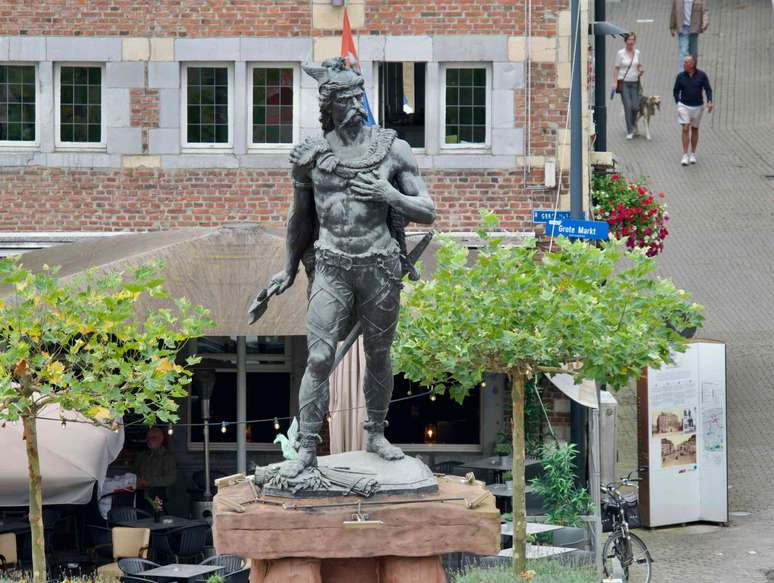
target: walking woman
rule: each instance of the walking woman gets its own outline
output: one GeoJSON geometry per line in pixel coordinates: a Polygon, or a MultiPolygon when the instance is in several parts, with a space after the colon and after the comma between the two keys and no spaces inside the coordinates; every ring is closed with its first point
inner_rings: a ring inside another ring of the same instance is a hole
{"type": "Polygon", "coordinates": [[[626,46],[618,51],[615,58],[613,78],[615,91],[621,94],[625,115],[627,132],[626,139],[633,139],[636,126],[636,117],[640,103],[640,79],[643,73],[639,50],[634,48],[636,37],[635,33],[629,32],[625,38],[626,46]]]}

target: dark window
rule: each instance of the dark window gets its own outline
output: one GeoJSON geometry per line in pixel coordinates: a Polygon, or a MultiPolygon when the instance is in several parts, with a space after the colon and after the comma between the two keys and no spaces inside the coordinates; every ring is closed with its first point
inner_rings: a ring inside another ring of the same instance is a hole
{"type": "Polygon", "coordinates": [[[482,68],[446,68],[445,99],[446,106],[445,117],[445,144],[484,144],[486,140],[486,119],[487,107],[486,84],[486,69],[482,68]]]}
{"type": "Polygon", "coordinates": [[[0,70],[0,141],[35,141],[35,114],[36,102],[35,79],[35,66],[23,66],[1,65],[0,70]]]}
{"type": "MultiPolygon", "coordinates": [[[[389,440],[394,443],[413,444],[429,442],[433,443],[478,445],[480,441],[480,391],[474,388],[460,405],[447,395],[439,396],[434,400],[424,397],[391,403],[388,417],[392,422],[387,426],[386,434],[389,440]]],[[[393,396],[393,400],[422,392],[426,390],[408,381],[401,375],[396,375],[393,396]]]]}
{"type": "Polygon", "coordinates": [[[62,66],[60,72],[60,140],[64,142],[97,143],[102,142],[101,125],[101,105],[102,71],[100,67],[66,67],[62,66]]]}
{"type": "MultiPolygon", "coordinates": [[[[253,354],[280,355],[285,355],[285,336],[246,336],[246,354],[253,354]]],[[[233,336],[205,336],[197,340],[197,352],[210,354],[219,353],[236,354],[237,350],[237,338],[233,336]]]]}
{"type": "Polygon", "coordinates": [[[421,148],[425,146],[425,87],[426,63],[414,63],[388,62],[382,64],[379,70],[380,120],[382,126],[396,130],[398,137],[408,142],[411,147],[421,148]]]}
{"type": "Polygon", "coordinates": [[[293,68],[253,68],[252,139],[253,143],[260,144],[290,144],[293,140],[293,68]]]}
{"type": "MultiPolygon", "coordinates": [[[[237,425],[229,424],[224,434],[221,429],[221,421],[234,422],[237,417],[237,378],[236,371],[216,372],[216,380],[210,403],[210,423],[209,436],[212,443],[236,443],[236,431],[245,430],[248,443],[271,443],[277,434],[273,422],[274,417],[286,417],[290,415],[290,372],[248,372],[246,389],[247,419],[271,419],[267,422],[248,424],[244,427],[237,425]]],[[[201,399],[198,393],[199,387],[194,374],[191,403],[191,424],[202,423],[201,408],[201,399]]],[[[194,425],[190,429],[190,442],[203,442],[203,427],[194,425]]],[[[290,422],[282,420],[280,432],[286,433],[290,422]]]]}
{"type": "Polygon", "coordinates": [[[229,139],[228,101],[229,95],[228,69],[224,67],[187,67],[187,143],[228,143],[229,139]]]}

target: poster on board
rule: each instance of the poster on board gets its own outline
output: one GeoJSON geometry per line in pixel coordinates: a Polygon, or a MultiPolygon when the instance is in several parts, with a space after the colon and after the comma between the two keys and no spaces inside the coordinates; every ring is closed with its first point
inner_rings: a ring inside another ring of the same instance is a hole
{"type": "Polygon", "coordinates": [[[641,487],[641,508],[645,525],[652,527],[703,520],[727,523],[726,396],[725,373],[725,347],[722,343],[698,341],[690,344],[686,352],[673,354],[674,362],[657,369],[648,369],[638,386],[640,463],[648,466],[641,487]]]}

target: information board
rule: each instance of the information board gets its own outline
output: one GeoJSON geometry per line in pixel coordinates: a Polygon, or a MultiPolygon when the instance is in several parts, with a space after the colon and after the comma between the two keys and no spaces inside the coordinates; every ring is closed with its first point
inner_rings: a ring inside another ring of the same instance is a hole
{"type": "Polygon", "coordinates": [[[644,525],[652,527],[698,521],[726,523],[728,519],[727,490],[726,393],[725,345],[717,342],[697,341],[689,344],[687,352],[674,354],[674,363],[658,369],[648,369],[638,386],[638,434],[640,466],[646,465],[649,471],[641,472],[640,497],[641,514],[644,525]]]}

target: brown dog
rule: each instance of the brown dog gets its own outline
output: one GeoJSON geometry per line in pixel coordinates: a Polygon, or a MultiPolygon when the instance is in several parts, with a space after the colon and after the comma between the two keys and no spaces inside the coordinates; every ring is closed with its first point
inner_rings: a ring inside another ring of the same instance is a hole
{"type": "Polygon", "coordinates": [[[650,120],[655,114],[657,110],[660,111],[661,100],[660,96],[642,96],[640,100],[639,109],[635,121],[635,129],[638,133],[638,126],[640,119],[644,119],[645,125],[645,134],[647,139],[651,140],[650,127],[650,120]]]}

